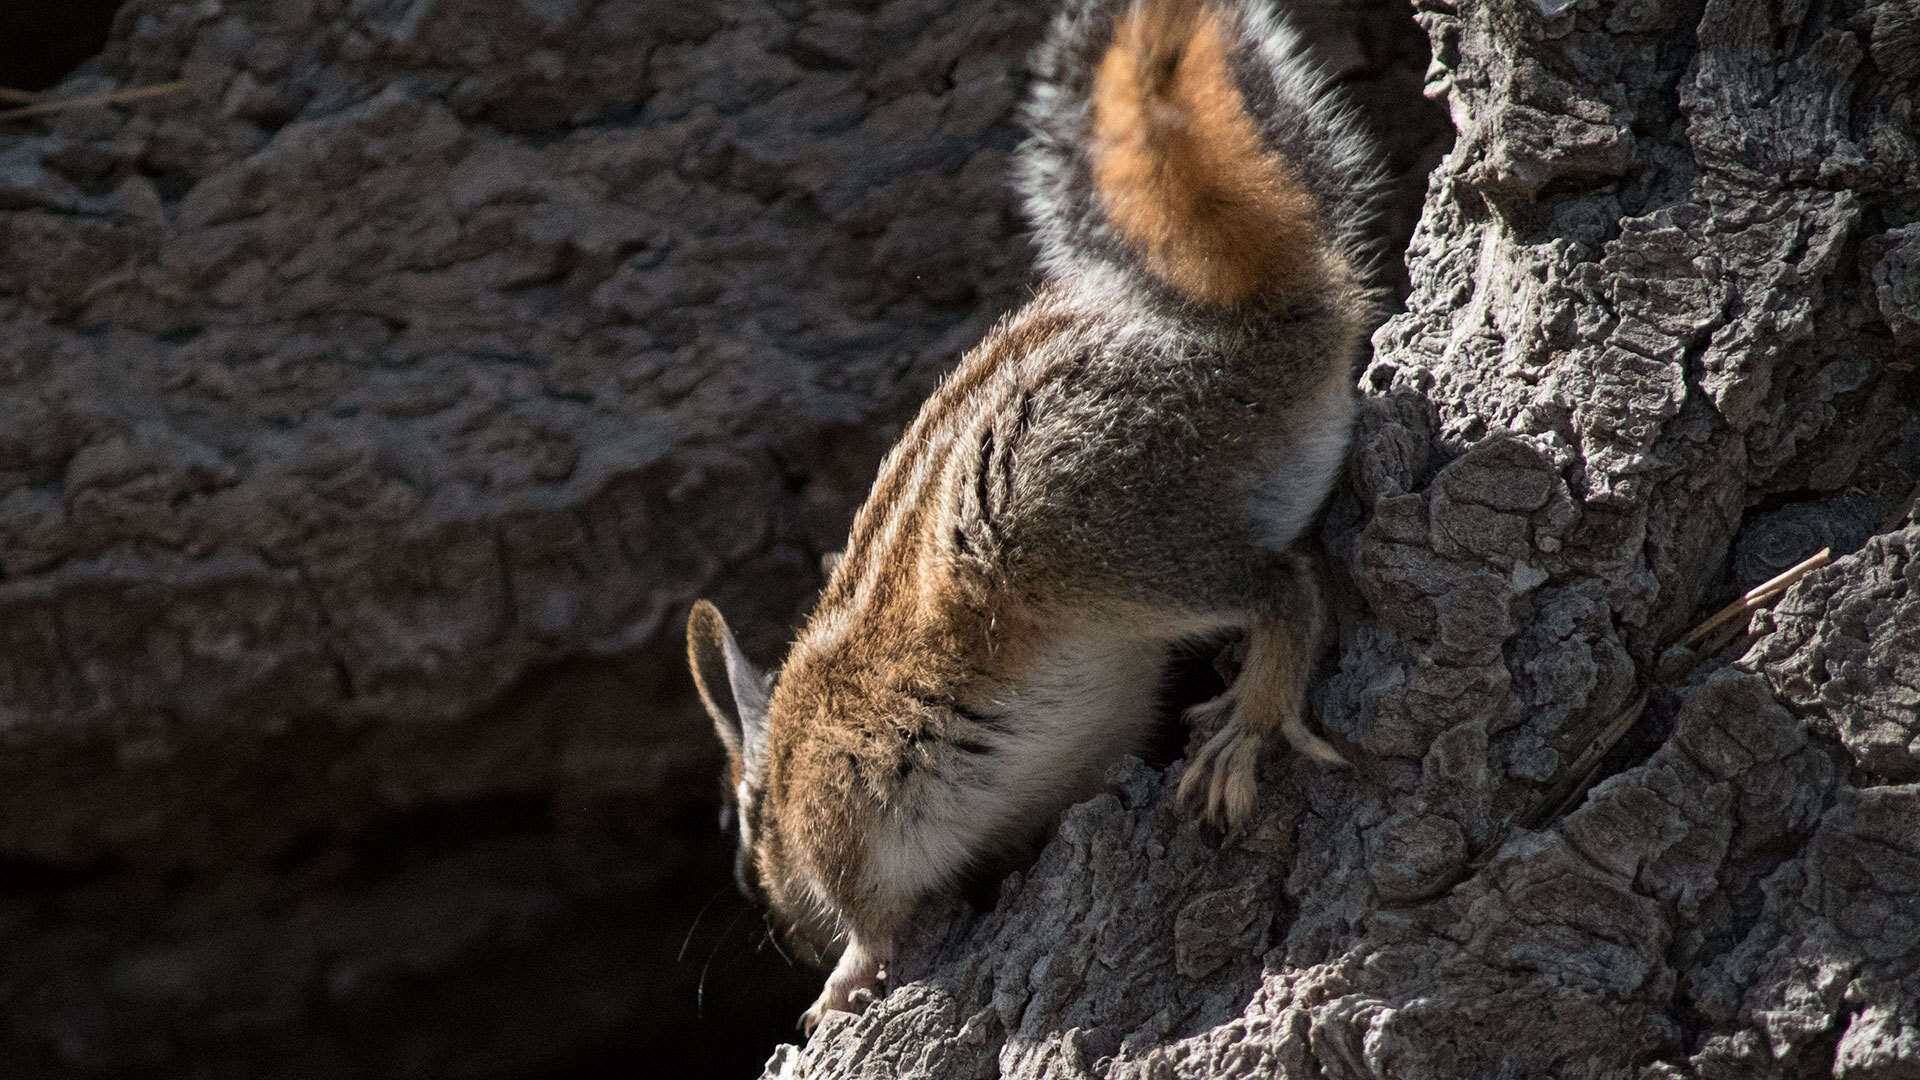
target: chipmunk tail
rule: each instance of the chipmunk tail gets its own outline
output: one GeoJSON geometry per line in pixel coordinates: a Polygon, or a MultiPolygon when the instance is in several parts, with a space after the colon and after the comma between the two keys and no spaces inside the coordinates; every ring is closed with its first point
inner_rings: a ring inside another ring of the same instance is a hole
{"type": "Polygon", "coordinates": [[[1373,257],[1367,233],[1385,184],[1376,152],[1315,67],[1303,56],[1297,36],[1269,6],[1255,2],[1227,8],[1201,0],[1079,0],[1057,19],[1035,59],[1038,78],[1027,116],[1033,134],[1021,151],[1020,184],[1039,236],[1043,264],[1053,275],[1070,276],[1110,267],[1145,274],[1188,300],[1231,306],[1256,297],[1285,299],[1331,271],[1370,277],[1373,257]]]}

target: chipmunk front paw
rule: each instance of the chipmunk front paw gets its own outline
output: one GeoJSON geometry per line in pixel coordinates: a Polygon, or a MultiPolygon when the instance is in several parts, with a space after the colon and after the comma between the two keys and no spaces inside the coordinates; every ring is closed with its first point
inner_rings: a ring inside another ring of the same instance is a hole
{"type": "Polygon", "coordinates": [[[856,938],[845,949],[838,964],[830,975],[822,992],[800,1019],[800,1026],[809,1037],[831,1010],[859,1014],[880,994],[880,985],[886,978],[886,967],[892,952],[890,941],[882,948],[870,951],[856,938]]]}
{"type": "Polygon", "coordinates": [[[829,1012],[836,1011],[859,1015],[877,996],[877,977],[862,983],[845,986],[830,978],[822,992],[809,1007],[800,1019],[800,1027],[809,1038],[829,1012]]]}

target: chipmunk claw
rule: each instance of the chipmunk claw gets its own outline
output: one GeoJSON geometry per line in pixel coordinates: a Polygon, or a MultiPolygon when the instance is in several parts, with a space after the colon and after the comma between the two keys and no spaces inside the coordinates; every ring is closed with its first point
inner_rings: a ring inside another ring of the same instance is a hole
{"type": "MultiPolygon", "coordinates": [[[[1201,747],[1183,776],[1177,792],[1178,805],[1186,812],[1226,831],[1240,826],[1251,816],[1257,790],[1258,763],[1266,736],[1243,722],[1232,694],[1225,694],[1187,709],[1184,719],[1197,730],[1205,730],[1226,713],[1226,723],[1201,747]]],[[[1293,748],[1325,768],[1345,768],[1350,764],[1330,743],[1309,731],[1296,716],[1278,726],[1293,748]]]]}
{"type": "Polygon", "coordinates": [[[806,1037],[810,1038],[818,1027],[824,1022],[829,1013],[836,1012],[858,1015],[870,999],[862,1000],[857,1008],[850,995],[835,994],[834,988],[830,987],[823,991],[800,1017],[798,1025],[806,1037]]]}
{"type": "Polygon", "coordinates": [[[1264,740],[1259,734],[1248,730],[1235,717],[1205,744],[1185,772],[1176,795],[1182,809],[1223,830],[1239,827],[1251,815],[1257,788],[1257,763],[1264,740]]]}

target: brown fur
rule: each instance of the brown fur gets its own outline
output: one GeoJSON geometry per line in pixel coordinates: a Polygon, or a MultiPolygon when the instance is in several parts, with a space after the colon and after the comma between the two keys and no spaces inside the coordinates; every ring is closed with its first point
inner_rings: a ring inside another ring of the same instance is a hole
{"type": "MultiPolygon", "coordinates": [[[[887,514],[900,509],[897,502],[911,478],[920,454],[937,437],[951,438],[954,413],[972,407],[983,384],[1011,360],[1038,350],[1067,327],[1068,317],[1037,302],[997,325],[980,347],[968,354],[922,407],[914,421],[884,462],[867,501],[855,517],[848,544],[821,597],[820,608],[846,601],[873,571],[873,541],[887,522],[887,514]]],[[[879,578],[875,586],[894,602],[908,595],[908,584],[898,563],[879,578]]],[[[916,519],[907,534],[921,538],[928,522],[916,519]]],[[[921,589],[940,590],[943,579],[919,581],[921,589]]],[[[926,504],[904,508],[908,514],[920,514],[926,504]]]]}
{"type": "Polygon", "coordinates": [[[874,924],[904,917],[891,899],[868,894],[859,876],[844,871],[864,864],[870,817],[897,805],[902,772],[924,762],[925,749],[952,738],[951,715],[927,703],[959,699],[972,679],[1000,674],[1003,661],[1019,657],[1030,627],[1018,612],[990,613],[979,602],[991,587],[977,567],[952,557],[947,526],[956,486],[968,481],[968,436],[980,421],[979,401],[1021,361],[1039,352],[1070,324],[1066,315],[1039,301],[999,325],[935,391],[883,465],[807,629],[795,644],[773,696],[771,712],[787,721],[770,728],[765,802],[778,822],[806,822],[806,836],[795,838],[770,828],[757,856],[761,874],[794,910],[809,906],[802,881],[815,883],[835,908],[868,912],[874,924]],[[917,469],[924,470],[921,489],[913,490],[917,469]]]}
{"type": "Polygon", "coordinates": [[[1285,288],[1285,280],[1306,272],[1301,256],[1314,250],[1315,209],[1311,197],[1294,179],[1284,159],[1264,149],[1232,78],[1221,16],[1196,0],[1139,6],[1119,23],[1114,44],[1099,65],[1094,88],[1095,184],[1115,225],[1165,283],[1192,297],[1230,306],[1264,286],[1285,288]]]}

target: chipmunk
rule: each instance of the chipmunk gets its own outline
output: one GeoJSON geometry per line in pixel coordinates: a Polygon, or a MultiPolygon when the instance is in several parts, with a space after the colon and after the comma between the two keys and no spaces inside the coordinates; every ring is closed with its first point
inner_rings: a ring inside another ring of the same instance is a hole
{"type": "Polygon", "coordinates": [[[1183,806],[1224,827],[1240,823],[1253,807],[1258,757],[1276,733],[1322,766],[1344,765],[1339,752],[1303,724],[1304,692],[1325,622],[1315,573],[1292,547],[1326,496],[1348,447],[1358,348],[1376,316],[1364,230],[1383,188],[1378,157],[1276,12],[1261,2],[1071,0],[1040,47],[1017,183],[1037,232],[1045,283],[1027,305],[1002,320],[931,396],[884,463],[814,610],[777,674],[763,674],[745,657],[717,609],[702,600],[688,618],[689,666],[724,747],[739,832],[738,877],[794,938],[840,958],[804,1021],[807,1029],[880,981],[917,903],[1041,836],[1064,808],[1096,791],[1106,771],[1147,733],[1171,642],[1236,629],[1247,633],[1246,664],[1225,694],[1188,712],[1226,723],[1188,765],[1177,795],[1183,806]]]}

